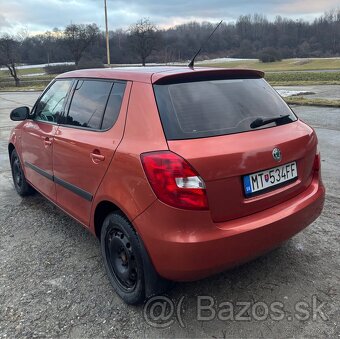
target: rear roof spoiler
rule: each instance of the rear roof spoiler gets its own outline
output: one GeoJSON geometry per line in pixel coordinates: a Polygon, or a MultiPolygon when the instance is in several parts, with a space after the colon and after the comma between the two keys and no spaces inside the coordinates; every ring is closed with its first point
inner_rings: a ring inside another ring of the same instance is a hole
{"type": "Polygon", "coordinates": [[[152,83],[157,84],[167,84],[185,82],[199,81],[210,80],[233,79],[258,78],[264,78],[264,72],[258,70],[246,69],[227,69],[205,68],[196,68],[192,70],[188,68],[184,71],[180,72],[171,72],[173,71],[154,73],[152,76],[152,83]]]}

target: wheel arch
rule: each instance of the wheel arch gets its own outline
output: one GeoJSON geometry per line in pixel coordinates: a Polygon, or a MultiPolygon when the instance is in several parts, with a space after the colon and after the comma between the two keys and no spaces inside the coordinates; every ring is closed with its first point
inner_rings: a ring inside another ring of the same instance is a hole
{"type": "Polygon", "coordinates": [[[104,220],[109,213],[115,212],[119,212],[121,213],[128,219],[126,215],[117,205],[112,202],[107,200],[104,200],[99,202],[96,206],[94,213],[93,222],[94,220],[94,232],[97,238],[100,240],[101,231],[104,220]]]}
{"type": "Polygon", "coordinates": [[[11,155],[13,151],[15,148],[14,144],[10,142],[8,145],[8,151],[9,157],[11,160],[11,155]]]}

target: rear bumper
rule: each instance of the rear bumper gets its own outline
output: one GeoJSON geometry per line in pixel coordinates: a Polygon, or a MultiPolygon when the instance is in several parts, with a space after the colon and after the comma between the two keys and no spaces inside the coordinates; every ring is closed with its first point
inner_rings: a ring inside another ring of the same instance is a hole
{"type": "Polygon", "coordinates": [[[141,236],[156,270],[162,277],[176,281],[187,281],[200,279],[250,260],[276,247],[312,223],[320,214],[324,205],[325,189],[319,177],[315,175],[310,186],[303,193],[281,204],[263,211],[241,218],[232,220],[222,223],[212,223],[210,211],[187,211],[173,208],[166,205],[157,200],[142,214],[134,220],[134,225],[141,236]]]}

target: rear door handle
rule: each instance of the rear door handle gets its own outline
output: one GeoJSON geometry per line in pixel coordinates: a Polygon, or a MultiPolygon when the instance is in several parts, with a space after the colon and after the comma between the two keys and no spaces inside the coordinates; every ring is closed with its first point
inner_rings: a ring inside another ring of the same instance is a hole
{"type": "Polygon", "coordinates": [[[105,156],[101,154],[97,151],[95,151],[90,153],[90,156],[93,162],[97,163],[101,161],[104,161],[105,160],[105,156]]]}
{"type": "Polygon", "coordinates": [[[52,140],[50,138],[46,137],[44,140],[44,144],[47,146],[53,145],[52,144],[52,140]]]}

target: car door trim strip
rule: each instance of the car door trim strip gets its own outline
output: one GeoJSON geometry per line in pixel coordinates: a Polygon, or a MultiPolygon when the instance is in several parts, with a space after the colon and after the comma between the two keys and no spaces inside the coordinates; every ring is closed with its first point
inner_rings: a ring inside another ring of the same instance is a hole
{"type": "Polygon", "coordinates": [[[80,188],[79,187],[50,174],[44,170],[30,163],[25,161],[25,165],[35,171],[39,174],[61,186],[67,189],[86,200],[91,202],[93,199],[93,195],[90,193],[80,188]]]}

